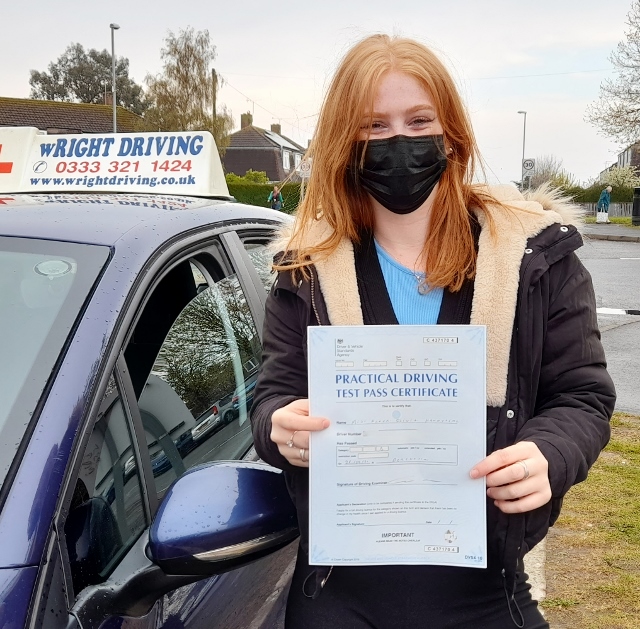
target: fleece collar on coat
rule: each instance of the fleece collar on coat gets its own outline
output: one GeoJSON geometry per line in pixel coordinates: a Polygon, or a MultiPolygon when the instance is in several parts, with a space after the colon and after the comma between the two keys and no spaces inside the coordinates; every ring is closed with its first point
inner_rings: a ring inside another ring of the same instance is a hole
{"type": "MultiPolygon", "coordinates": [[[[527,240],[537,235],[553,223],[577,225],[580,221],[581,210],[549,187],[543,187],[524,196],[514,186],[503,185],[488,187],[490,195],[509,209],[496,205],[491,210],[495,225],[495,237],[488,232],[486,216],[480,211],[476,212],[481,228],[478,249],[477,267],[470,324],[487,326],[487,405],[500,407],[505,404],[510,347],[517,300],[521,261],[525,253],[527,240]]],[[[350,240],[343,239],[335,252],[328,260],[313,260],[332,325],[363,325],[363,319],[356,277],[353,247],[350,240]]],[[[323,242],[331,229],[322,219],[310,226],[305,238],[306,242],[323,242]]]]}

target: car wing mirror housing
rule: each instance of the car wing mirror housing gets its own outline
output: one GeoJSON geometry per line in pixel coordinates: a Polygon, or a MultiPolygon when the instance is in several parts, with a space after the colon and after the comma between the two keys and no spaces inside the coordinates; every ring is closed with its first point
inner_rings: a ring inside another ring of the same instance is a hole
{"type": "Polygon", "coordinates": [[[222,573],[252,562],[285,546],[298,536],[296,511],[287,491],[283,472],[265,464],[241,461],[214,462],[191,469],[173,483],[162,501],[150,530],[148,552],[151,559],[168,575],[210,575],[222,573]]]}

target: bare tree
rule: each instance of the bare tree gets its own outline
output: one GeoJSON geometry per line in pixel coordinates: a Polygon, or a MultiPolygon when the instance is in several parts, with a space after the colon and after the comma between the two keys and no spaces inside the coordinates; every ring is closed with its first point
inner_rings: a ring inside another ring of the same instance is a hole
{"type": "Polygon", "coordinates": [[[228,136],[233,126],[232,118],[224,106],[214,112],[218,92],[223,80],[212,70],[211,65],[216,56],[216,50],[211,41],[208,30],[196,31],[190,26],[176,35],[169,30],[161,56],[164,62],[163,72],[157,76],[148,75],[145,80],[148,87],[148,96],[152,104],[145,117],[148,127],[155,130],[172,131],[207,130],[213,134],[219,150],[223,151],[228,143],[228,136]]]}
{"type": "Polygon", "coordinates": [[[556,157],[552,155],[546,155],[535,158],[535,169],[530,179],[529,187],[536,188],[545,183],[550,183],[553,187],[562,188],[567,188],[578,185],[573,175],[562,168],[562,159],[556,157]]]}
{"type": "Polygon", "coordinates": [[[614,80],[607,79],[601,84],[599,99],[588,107],[585,116],[586,121],[597,127],[603,135],[611,137],[625,144],[630,144],[640,139],[640,0],[634,0],[626,22],[628,29],[625,34],[626,40],[619,43],[615,51],[611,54],[610,59],[619,76],[614,80]]]}

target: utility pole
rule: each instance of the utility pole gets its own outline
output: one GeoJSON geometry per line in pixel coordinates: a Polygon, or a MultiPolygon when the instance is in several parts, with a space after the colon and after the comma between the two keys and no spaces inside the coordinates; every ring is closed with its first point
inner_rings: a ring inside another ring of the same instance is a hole
{"type": "Polygon", "coordinates": [[[117,109],[116,86],[116,66],[115,55],[114,36],[114,32],[120,28],[119,24],[112,23],[110,24],[111,34],[112,62],[112,93],[113,115],[113,132],[117,134],[117,109]]]}
{"type": "Polygon", "coordinates": [[[518,114],[524,114],[523,131],[522,156],[521,169],[521,175],[522,179],[521,184],[521,189],[524,190],[525,186],[525,170],[524,166],[525,156],[526,129],[526,121],[527,111],[520,110],[518,114]]]}

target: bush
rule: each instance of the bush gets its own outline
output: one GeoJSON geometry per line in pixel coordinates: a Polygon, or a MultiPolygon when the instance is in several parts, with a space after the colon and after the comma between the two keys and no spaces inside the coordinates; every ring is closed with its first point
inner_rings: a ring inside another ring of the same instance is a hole
{"type": "Polygon", "coordinates": [[[225,176],[227,184],[240,184],[244,183],[265,184],[269,182],[269,179],[265,171],[255,171],[250,169],[242,176],[237,175],[234,173],[227,173],[225,176]]]}
{"type": "MultiPolygon", "coordinates": [[[[268,197],[273,188],[271,184],[239,183],[228,182],[230,194],[235,197],[237,201],[247,204],[264,207],[269,207],[268,197]]],[[[282,186],[281,191],[284,201],[282,211],[286,213],[291,214],[295,211],[299,203],[300,191],[300,184],[294,183],[287,183],[282,186]]]]}
{"type": "Polygon", "coordinates": [[[244,178],[247,182],[259,184],[264,184],[269,183],[269,179],[265,171],[255,171],[250,169],[245,173],[244,178]]]}

